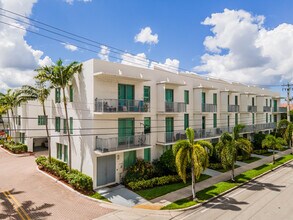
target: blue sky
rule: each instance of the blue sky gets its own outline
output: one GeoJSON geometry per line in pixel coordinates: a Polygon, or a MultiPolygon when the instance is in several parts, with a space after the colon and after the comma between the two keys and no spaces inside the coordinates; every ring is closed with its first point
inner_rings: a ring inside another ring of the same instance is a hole
{"type": "MultiPolygon", "coordinates": [[[[272,0],[241,0],[224,0],[220,1],[210,0],[122,0],[0,0],[0,6],[62,29],[120,49],[125,53],[140,54],[146,59],[151,59],[164,64],[168,63],[167,59],[181,68],[199,73],[230,80],[238,81],[249,84],[265,85],[280,84],[292,80],[293,67],[291,53],[293,45],[293,17],[292,13],[293,2],[289,0],[276,1],[272,0]],[[152,30],[152,37],[157,36],[157,41],[151,44],[139,42],[135,42],[135,36],[139,34],[141,30],[148,27],[152,30]]],[[[98,51],[94,53],[78,49],[67,50],[63,44],[26,32],[22,32],[0,25],[0,33],[10,32],[6,37],[7,45],[16,45],[20,46],[10,51],[6,47],[0,48],[3,57],[0,53],[0,69],[6,76],[0,76],[0,89],[16,86],[30,81],[31,71],[39,65],[46,64],[59,58],[68,61],[82,61],[93,58],[99,58],[100,48],[90,48],[98,51]],[[20,54],[16,62],[12,64],[6,57],[14,53],[20,54]],[[15,81],[10,80],[12,73],[18,74],[15,81]]],[[[110,55],[105,58],[111,61],[121,62],[110,56],[118,56],[110,48],[110,55]]],[[[42,34],[48,34],[42,30],[27,26],[23,26],[28,30],[32,30],[42,34]]],[[[63,39],[69,44],[87,47],[87,45],[76,43],[68,39],[63,39]]]]}

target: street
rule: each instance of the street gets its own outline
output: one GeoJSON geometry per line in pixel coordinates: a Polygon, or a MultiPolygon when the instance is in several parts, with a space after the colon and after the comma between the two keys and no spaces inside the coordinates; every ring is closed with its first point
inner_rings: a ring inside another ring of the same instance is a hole
{"type": "Polygon", "coordinates": [[[187,211],[180,215],[174,218],[183,220],[200,219],[255,219],[259,220],[263,219],[267,220],[272,219],[292,219],[293,213],[293,205],[292,201],[293,189],[293,161],[283,167],[272,172],[233,191],[224,196],[217,199],[197,209],[187,211]]]}

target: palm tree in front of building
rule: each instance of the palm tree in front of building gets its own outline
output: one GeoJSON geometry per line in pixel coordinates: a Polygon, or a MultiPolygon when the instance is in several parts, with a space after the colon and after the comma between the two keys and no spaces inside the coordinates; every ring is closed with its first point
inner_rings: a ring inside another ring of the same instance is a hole
{"type": "Polygon", "coordinates": [[[218,155],[220,158],[222,166],[227,170],[231,169],[231,180],[235,182],[234,176],[235,178],[235,165],[237,158],[238,152],[241,151],[245,153],[246,154],[250,154],[252,151],[252,145],[250,141],[244,138],[240,137],[240,135],[239,134],[244,127],[244,125],[239,124],[234,127],[233,132],[232,134],[226,132],[222,134],[216,146],[216,151],[218,155]]]}
{"type": "Polygon", "coordinates": [[[82,64],[77,62],[73,62],[68,65],[63,65],[63,62],[60,58],[56,63],[55,65],[47,66],[42,67],[36,70],[40,73],[36,76],[36,79],[40,80],[42,82],[49,82],[52,88],[61,88],[61,89],[63,93],[63,101],[65,112],[66,119],[65,120],[68,139],[69,153],[69,158],[68,163],[70,170],[71,168],[71,152],[72,150],[71,145],[71,141],[69,128],[68,111],[67,104],[67,100],[65,92],[66,88],[71,84],[75,74],[81,73],[82,69],[82,64]]]}
{"type": "Polygon", "coordinates": [[[202,141],[194,142],[194,131],[191,127],[186,129],[187,140],[181,140],[177,141],[173,147],[173,151],[175,158],[175,162],[178,174],[180,176],[184,183],[186,183],[187,175],[187,170],[190,165],[191,170],[192,186],[192,192],[193,200],[196,200],[196,196],[195,185],[196,182],[199,178],[202,172],[207,168],[208,164],[208,158],[209,158],[207,150],[212,151],[213,148],[211,143],[206,141],[202,141]]]}
{"type": "Polygon", "coordinates": [[[293,153],[293,148],[292,144],[293,140],[293,123],[288,121],[287,119],[285,119],[281,120],[278,124],[277,129],[281,135],[284,139],[285,140],[287,141],[288,145],[292,150],[292,155],[293,153]]]}
{"type": "Polygon", "coordinates": [[[282,138],[280,137],[276,137],[273,135],[270,134],[265,137],[265,138],[262,142],[262,147],[264,148],[266,147],[273,150],[273,165],[275,162],[275,150],[277,149],[281,149],[283,145],[286,145],[286,141],[282,138]]]}
{"type": "Polygon", "coordinates": [[[48,98],[50,94],[50,87],[44,82],[38,81],[37,79],[35,86],[25,85],[22,88],[22,92],[26,99],[34,100],[38,100],[38,101],[42,106],[45,123],[47,137],[48,143],[48,159],[50,163],[51,161],[51,149],[50,136],[48,126],[48,117],[46,112],[45,103],[48,98]]]}

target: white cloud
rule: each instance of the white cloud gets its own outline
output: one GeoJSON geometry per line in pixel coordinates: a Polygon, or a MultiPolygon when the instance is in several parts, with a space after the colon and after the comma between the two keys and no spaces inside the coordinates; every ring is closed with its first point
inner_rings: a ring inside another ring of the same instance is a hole
{"type": "Polygon", "coordinates": [[[243,10],[231,10],[225,9],[224,12],[212,14],[211,17],[206,18],[202,24],[212,26],[211,30],[213,35],[205,37],[204,45],[207,51],[201,58],[202,64],[194,68],[196,71],[203,72],[216,77],[252,84],[276,84],[283,80],[292,80],[293,64],[293,55],[292,51],[293,43],[293,24],[281,24],[275,28],[269,30],[264,27],[264,16],[255,16],[243,10]]]}
{"type": "MultiPolygon", "coordinates": [[[[24,38],[27,31],[19,29],[15,27],[0,24],[0,34],[1,38],[0,43],[0,89],[6,89],[10,87],[18,87],[24,84],[32,83],[32,79],[35,74],[34,69],[40,65],[52,63],[51,59],[47,56],[42,58],[44,54],[42,51],[33,49],[26,41],[24,38]]],[[[20,0],[0,0],[0,7],[26,16],[30,16],[33,6],[38,0],[28,0],[24,1],[20,0]]],[[[26,29],[28,27],[15,21],[12,25],[26,29]]],[[[4,22],[11,23],[11,20],[0,16],[0,20],[4,22]]],[[[3,10],[1,13],[6,14],[3,10]]]]}
{"type": "Polygon", "coordinates": [[[64,47],[64,48],[71,51],[77,51],[78,49],[76,46],[68,43],[60,43],[65,46],[64,47]]]}
{"type": "Polygon", "coordinates": [[[158,39],[158,34],[152,34],[152,31],[150,27],[146,27],[141,29],[140,33],[137,34],[134,38],[135,42],[140,42],[144,44],[144,43],[149,44],[157,44],[159,40],[158,39]]]}
{"type": "Polygon", "coordinates": [[[101,60],[109,61],[109,55],[110,51],[108,47],[103,45],[102,44],[101,49],[98,55],[101,60]]]}
{"type": "Polygon", "coordinates": [[[151,63],[151,67],[155,67],[155,66],[163,69],[169,71],[178,73],[177,72],[179,71],[179,67],[180,61],[176,59],[173,59],[167,58],[165,62],[166,63],[159,63],[153,62],[151,63]]]}
{"type": "MultiPolygon", "coordinates": [[[[65,0],[65,2],[71,5],[73,4],[75,0],[65,0]]],[[[92,2],[92,0],[77,0],[80,2],[86,2],[84,3],[92,2]]]]}
{"type": "Polygon", "coordinates": [[[123,64],[135,66],[139,67],[148,68],[149,64],[149,60],[147,59],[145,54],[144,53],[140,53],[136,55],[132,55],[128,53],[123,53],[125,54],[121,55],[121,63],[123,64]]]}

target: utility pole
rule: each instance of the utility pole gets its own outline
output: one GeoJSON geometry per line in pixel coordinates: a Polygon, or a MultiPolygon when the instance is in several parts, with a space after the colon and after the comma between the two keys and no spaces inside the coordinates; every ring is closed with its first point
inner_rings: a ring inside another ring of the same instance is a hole
{"type": "Polygon", "coordinates": [[[282,87],[283,87],[282,89],[283,91],[287,91],[287,99],[286,97],[287,105],[287,119],[290,123],[290,102],[292,99],[290,93],[291,90],[293,90],[293,84],[291,84],[288,82],[287,84],[283,84],[282,87]]]}

